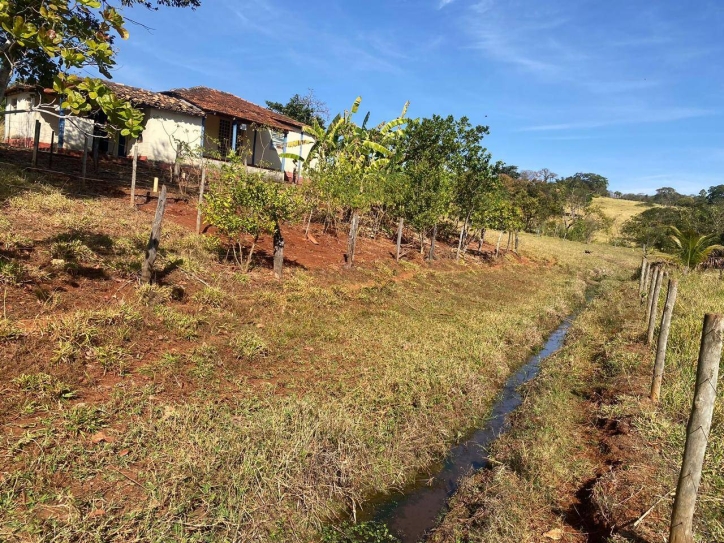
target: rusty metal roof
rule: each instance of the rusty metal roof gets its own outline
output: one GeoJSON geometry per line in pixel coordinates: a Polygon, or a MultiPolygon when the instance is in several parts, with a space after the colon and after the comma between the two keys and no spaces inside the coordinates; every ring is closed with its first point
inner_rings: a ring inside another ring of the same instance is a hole
{"type": "Polygon", "coordinates": [[[277,113],[229,93],[205,87],[193,87],[189,88],[173,89],[162,93],[167,95],[183,99],[208,112],[220,114],[285,131],[300,131],[305,125],[289,117],[277,113]]]}

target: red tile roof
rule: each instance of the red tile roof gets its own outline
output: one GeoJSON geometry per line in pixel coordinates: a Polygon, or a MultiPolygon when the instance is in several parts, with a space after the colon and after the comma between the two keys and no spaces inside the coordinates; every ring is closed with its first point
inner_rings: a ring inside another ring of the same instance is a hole
{"type": "Polygon", "coordinates": [[[203,116],[204,112],[200,109],[188,101],[161,93],[154,92],[109,81],[104,81],[105,85],[120,99],[131,102],[134,107],[146,107],[183,113],[194,116],[203,116]]]}
{"type": "MultiPolygon", "coordinates": [[[[110,81],[104,81],[104,84],[120,99],[131,102],[132,106],[143,108],[145,107],[178,112],[200,117],[204,115],[204,111],[191,103],[182,99],[172,96],[122,84],[110,81]]],[[[6,92],[7,96],[15,93],[33,91],[42,92],[49,95],[55,95],[55,91],[51,89],[43,89],[41,86],[21,84],[13,84],[6,92]]]]}
{"type": "Polygon", "coordinates": [[[286,131],[288,130],[299,131],[303,128],[304,124],[284,115],[282,115],[252,103],[229,93],[205,87],[193,87],[191,88],[174,89],[163,93],[185,100],[206,111],[229,116],[235,118],[286,131]]]}

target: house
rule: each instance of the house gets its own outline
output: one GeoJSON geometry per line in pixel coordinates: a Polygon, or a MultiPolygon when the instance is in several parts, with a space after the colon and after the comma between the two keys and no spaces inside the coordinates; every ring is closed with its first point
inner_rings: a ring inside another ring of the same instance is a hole
{"type": "MultiPolygon", "coordinates": [[[[15,85],[8,89],[6,96],[6,108],[4,141],[12,145],[27,147],[32,146],[34,139],[35,121],[41,121],[40,148],[49,148],[52,137],[59,152],[82,152],[86,145],[91,150],[93,143],[92,135],[101,136],[105,135],[94,123],[94,119],[61,115],[58,98],[52,91],[26,85],[15,85]]],[[[138,144],[139,157],[149,160],[173,164],[185,150],[197,148],[202,142],[204,112],[186,101],[166,95],[112,82],[106,82],[107,86],[121,99],[129,101],[135,107],[144,111],[145,127],[138,144]]],[[[135,140],[120,135],[114,138],[98,138],[99,153],[114,156],[131,156],[135,140]]]]}
{"type": "Polygon", "coordinates": [[[204,123],[204,149],[207,154],[225,157],[231,152],[246,159],[246,165],[284,172],[289,178],[297,168],[297,173],[301,175],[301,165],[280,155],[289,152],[306,158],[313,144],[311,137],[304,134],[304,124],[291,118],[252,103],[229,93],[205,87],[194,87],[165,91],[163,94],[184,100],[203,110],[205,114],[204,123]],[[294,145],[291,143],[304,141],[307,143],[294,145]]]}
{"type": "MultiPolygon", "coordinates": [[[[286,151],[306,158],[314,142],[304,131],[304,125],[289,117],[276,113],[231,94],[206,87],[197,87],[159,92],[154,92],[113,82],[105,82],[118,98],[129,101],[134,107],[145,111],[144,130],[138,141],[139,158],[166,163],[173,163],[180,159],[193,161],[201,153],[210,159],[225,160],[232,153],[242,157],[248,166],[278,172],[289,180],[301,174],[301,165],[282,156],[286,151]],[[301,141],[305,144],[292,144],[301,141]]],[[[53,140],[59,152],[82,152],[86,145],[91,149],[93,138],[86,139],[86,135],[105,136],[93,119],[63,116],[58,105],[57,96],[51,90],[25,85],[13,85],[7,92],[4,141],[15,146],[32,147],[34,139],[35,121],[41,121],[40,148],[48,148],[53,140]]],[[[114,156],[131,156],[136,140],[118,135],[113,138],[98,138],[99,153],[114,156]]]]}

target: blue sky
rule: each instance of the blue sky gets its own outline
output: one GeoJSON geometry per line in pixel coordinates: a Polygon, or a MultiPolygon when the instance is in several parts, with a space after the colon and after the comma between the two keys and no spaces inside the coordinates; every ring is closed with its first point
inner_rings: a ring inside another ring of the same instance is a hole
{"type": "Polygon", "coordinates": [[[495,158],[525,169],[547,168],[563,176],[579,171],[599,173],[609,178],[612,191],[647,192],[669,185],[686,194],[724,182],[724,69],[724,1],[476,0],[371,0],[363,2],[310,2],[279,0],[205,0],[197,11],[164,9],[152,13],[135,7],[125,14],[151,28],[130,25],[131,38],[121,43],[115,80],[156,90],[200,84],[228,91],[262,105],[266,99],[285,102],[292,94],[312,88],[334,113],[344,109],[360,94],[374,121],[397,116],[405,101],[411,101],[410,116],[467,115],[473,123],[489,125],[491,133],[485,143],[495,158]]]}

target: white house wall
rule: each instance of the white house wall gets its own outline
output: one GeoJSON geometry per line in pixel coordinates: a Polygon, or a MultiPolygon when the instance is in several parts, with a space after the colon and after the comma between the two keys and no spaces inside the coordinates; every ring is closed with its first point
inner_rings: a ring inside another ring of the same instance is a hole
{"type": "MultiPolygon", "coordinates": [[[[181,113],[155,109],[146,110],[146,121],[139,148],[139,155],[145,157],[149,160],[171,163],[175,162],[179,148],[187,147],[193,151],[200,147],[202,140],[202,117],[196,117],[181,113]]],[[[130,155],[132,146],[128,145],[127,150],[130,155]]]]}

